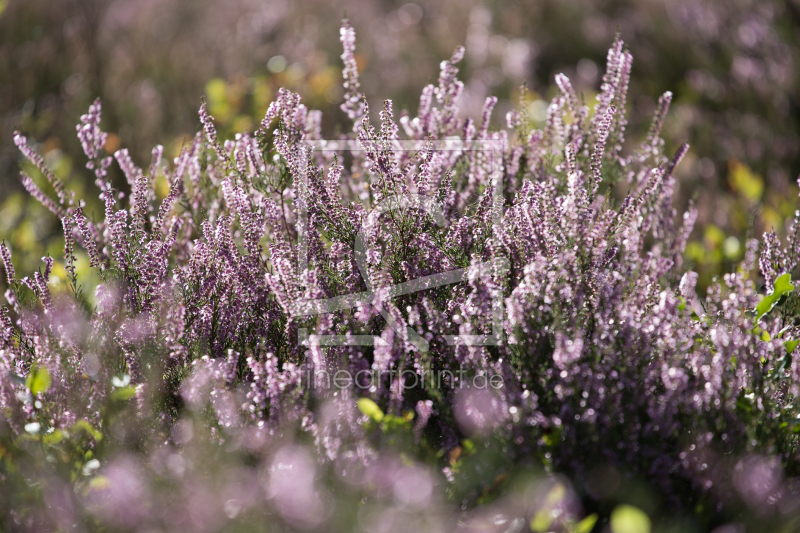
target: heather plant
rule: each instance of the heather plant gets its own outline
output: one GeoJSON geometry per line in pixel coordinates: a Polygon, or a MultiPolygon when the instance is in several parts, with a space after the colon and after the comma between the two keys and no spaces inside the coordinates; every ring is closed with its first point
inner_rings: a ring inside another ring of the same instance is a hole
{"type": "Polygon", "coordinates": [[[365,97],[360,94],[353,27],[343,22],[344,110],[351,122],[338,139],[321,139],[321,112],[310,110],[291,91],[281,90],[257,130],[221,140],[204,103],[199,110],[202,129],[169,164],[157,146],[146,169],[139,168],[125,149],[107,155],[98,100],[76,128],[106,210],[95,219],[74,192],[66,190],[22,134],[15,135],[16,145],[49,183],[55,199],[23,173],[25,188],[63,221],[65,281],[54,291],[52,256],[34,276],[18,278],[8,246],[0,245],[8,283],[0,341],[3,477],[9,496],[3,511],[8,527],[209,530],[228,528],[358,529],[491,530],[581,531],[649,522],[638,510],[615,505],[629,498],[620,487],[645,485],[654,497],[638,505],[653,513],[676,513],[702,528],[735,521],[789,527],[798,516],[798,396],[800,365],[792,356],[800,338],[797,297],[792,280],[800,254],[800,213],[785,245],[773,233],[749,242],[743,264],[698,296],[696,273],[682,269],[682,254],[697,215],[693,207],[679,217],[674,208],[675,170],[689,146],[667,155],[660,133],[672,94],[663,94],[645,140],[626,142],[626,93],[633,59],[618,37],[612,44],[596,105],[589,106],[562,74],[543,130],[533,129],[523,110],[507,113],[505,129],[490,127],[496,98],[488,97],[478,122],[459,113],[461,47],[441,65],[438,83],[424,87],[416,114],[395,115],[391,100],[385,100],[376,129],[365,97]],[[85,250],[99,281],[92,305],[75,270],[76,246],[85,250]],[[106,177],[115,159],[128,182],[130,195],[116,191],[106,177]],[[160,176],[169,182],[168,194],[156,193],[160,176]]]}

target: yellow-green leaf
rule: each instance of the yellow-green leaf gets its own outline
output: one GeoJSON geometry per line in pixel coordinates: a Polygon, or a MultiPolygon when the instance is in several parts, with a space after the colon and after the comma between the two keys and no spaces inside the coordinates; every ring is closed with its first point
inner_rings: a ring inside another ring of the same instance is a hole
{"type": "Polygon", "coordinates": [[[593,514],[586,517],[578,523],[575,526],[571,531],[571,533],[590,533],[598,519],[598,514],[593,514]]]}
{"type": "Polygon", "coordinates": [[[110,485],[110,480],[106,476],[98,475],[92,478],[89,483],[90,489],[95,490],[102,490],[107,489],[110,485]]]}
{"type": "Polygon", "coordinates": [[[540,511],[531,519],[530,526],[531,530],[535,532],[546,532],[550,528],[551,522],[551,516],[549,511],[540,511]]]}
{"type": "Polygon", "coordinates": [[[651,529],[651,522],[647,514],[635,506],[627,505],[618,505],[612,512],[610,519],[610,524],[612,533],[650,533],[651,529]]]}
{"type": "Polygon", "coordinates": [[[784,342],[785,349],[786,347],[787,354],[792,354],[795,349],[800,341],[800,340],[793,340],[789,341],[784,342]]]}
{"type": "Polygon", "coordinates": [[[45,367],[33,367],[26,380],[26,384],[32,395],[35,395],[46,392],[49,388],[51,384],[51,377],[48,371],[45,367]]]}
{"type": "Polygon", "coordinates": [[[704,238],[709,248],[716,248],[722,245],[726,237],[725,233],[719,228],[713,224],[709,224],[709,225],[705,227],[704,238]]]}
{"type": "Polygon", "coordinates": [[[476,445],[471,439],[465,439],[461,442],[464,454],[468,456],[474,454],[476,450],[476,445]]]}
{"type": "Polygon", "coordinates": [[[206,83],[206,94],[209,100],[209,104],[213,106],[217,104],[222,103],[226,100],[226,96],[227,84],[222,78],[213,78],[206,83]]]}
{"type": "Polygon", "coordinates": [[[729,164],[729,182],[732,188],[746,198],[753,201],[758,201],[762,196],[764,189],[764,181],[760,176],[752,172],[748,166],[736,160],[731,160],[729,164]]]}
{"type": "Polygon", "coordinates": [[[384,418],[384,414],[377,404],[372,400],[368,398],[360,398],[357,403],[358,407],[362,414],[367,416],[376,422],[380,422],[384,418]]]}
{"type": "Polygon", "coordinates": [[[794,286],[791,282],[791,275],[787,273],[778,277],[775,281],[772,293],[765,296],[757,306],[755,310],[757,321],[770,312],[778,302],[782,296],[794,290],[794,286]]]}
{"type": "Polygon", "coordinates": [[[49,445],[53,445],[59,442],[64,439],[64,435],[60,430],[56,430],[51,433],[46,434],[43,438],[44,444],[49,445]]]}
{"type": "Polygon", "coordinates": [[[111,398],[116,401],[124,401],[129,399],[136,395],[136,388],[133,386],[126,386],[124,387],[117,388],[111,393],[111,398]]]}

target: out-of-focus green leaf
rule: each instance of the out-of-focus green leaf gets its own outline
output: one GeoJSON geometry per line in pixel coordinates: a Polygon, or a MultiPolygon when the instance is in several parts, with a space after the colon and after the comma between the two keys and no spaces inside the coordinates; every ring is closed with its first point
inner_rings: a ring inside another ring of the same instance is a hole
{"type": "Polygon", "coordinates": [[[612,512],[610,519],[610,524],[612,533],[650,533],[651,529],[651,522],[647,514],[635,506],[629,505],[618,505],[612,512]]]}
{"type": "Polygon", "coordinates": [[[557,483],[553,487],[548,494],[546,498],[546,505],[551,506],[555,506],[563,500],[566,495],[566,489],[561,483],[557,483]]]}
{"type": "Polygon", "coordinates": [[[748,199],[754,201],[758,201],[762,196],[764,189],[764,182],[762,178],[751,171],[749,167],[734,159],[729,162],[729,182],[732,188],[737,192],[748,199]]]}
{"type": "Polygon", "coordinates": [[[692,241],[687,243],[684,254],[685,254],[686,258],[696,263],[704,263],[706,259],[706,254],[705,249],[702,243],[696,241],[692,241]]]}
{"type": "Polygon", "coordinates": [[[530,527],[532,531],[537,532],[545,532],[549,530],[551,523],[551,518],[549,510],[547,511],[541,511],[536,514],[531,520],[530,527]]]}
{"type": "Polygon", "coordinates": [[[60,430],[56,430],[51,433],[46,434],[42,439],[45,445],[53,445],[59,442],[64,439],[64,434],[60,430]]]}
{"type": "Polygon", "coordinates": [[[716,248],[722,245],[726,237],[724,232],[719,228],[713,224],[709,224],[705,229],[704,234],[704,238],[709,248],[716,248]]]}
{"type": "Polygon", "coordinates": [[[209,101],[209,105],[215,105],[224,102],[226,98],[226,84],[224,80],[220,78],[213,78],[206,83],[206,91],[209,101]]]}
{"type": "Polygon", "coordinates": [[[757,321],[770,312],[778,302],[782,296],[794,290],[794,287],[791,282],[791,275],[787,273],[778,277],[775,281],[773,291],[762,299],[755,309],[757,321]]]}
{"type": "Polygon", "coordinates": [[[102,475],[98,475],[93,477],[89,483],[89,487],[93,490],[102,490],[107,489],[110,485],[110,481],[108,477],[102,475]]]}
{"type": "Polygon", "coordinates": [[[82,429],[91,436],[97,441],[102,440],[102,434],[94,428],[85,420],[80,420],[71,426],[73,431],[75,430],[82,429]]]}
{"type": "Polygon", "coordinates": [[[542,508],[531,520],[530,526],[533,531],[542,532],[549,531],[552,521],[553,515],[552,510],[558,507],[566,495],[566,488],[560,483],[556,483],[548,493],[544,501],[542,508]]]}
{"type": "Polygon", "coordinates": [[[371,419],[376,422],[380,422],[384,418],[384,414],[377,404],[372,400],[368,398],[360,398],[357,403],[358,407],[362,414],[366,415],[371,419]]]}
{"type": "Polygon", "coordinates": [[[571,530],[571,533],[590,533],[596,523],[598,519],[598,514],[593,514],[586,517],[575,525],[571,530]]]}
{"type": "Polygon", "coordinates": [[[474,454],[476,451],[476,446],[472,440],[468,439],[464,439],[462,442],[462,446],[464,454],[468,456],[474,454]]]}
{"type": "MultiPolygon", "coordinates": [[[[384,414],[380,421],[384,429],[410,428],[410,423],[406,418],[389,414],[384,414]]],[[[378,421],[373,418],[376,422],[378,421]]]]}
{"type": "Polygon", "coordinates": [[[124,387],[117,388],[111,393],[111,398],[116,401],[124,401],[129,399],[136,395],[136,388],[133,386],[126,386],[124,387]]]}
{"type": "Polygon", "coordinates": [[[35,395],[46,392],[49,388],[51,384],[51,377],[48,371],[45,367],[33,367],[26,380],[26,384],[32,395],[35,395]]]}

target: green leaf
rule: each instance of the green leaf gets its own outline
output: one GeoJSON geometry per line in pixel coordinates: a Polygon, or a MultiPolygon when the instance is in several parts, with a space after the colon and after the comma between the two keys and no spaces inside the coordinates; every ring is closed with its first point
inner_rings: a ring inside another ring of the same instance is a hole
{"type": "Polygon", "coordinates": [[[89,487],[93,490],[102,490],[107,489],[110,485],[110,480],[106,476],[98,475],[92,478],[89,483],[89,487]]]}
{"type": "Polygon", "coordinates": [[[784,345],[788,354],[792,354],[795,349],[800,341],[800,340],[790,340],[792,341],[788,341],[784,342],[784,345]]]}
{"type": "Polygon", "coordinates": [[[372,400],[368,398],[362,398],[357,401],[358,407],[362,414],[366,415],[371,419],[376,422],[380,422],[384,418],[384,414],[377,404],[372,400]]]}
{"type": "Polygon", "coordinates": [[[578,523],[575,526],[571,531],[571,533],[590,533],[598,519],[598,514],[593,514],[586,517],[578,523]]]}
{"type": "Polygon", "coordinates": [[[126,386],[119,388],[115,389],[111,394],[112,400],[119,401],[124,401],[129,399],[136,395],[136,387],[132,386],[126,386]]]}
{"type": "Polygon", "coordinates": [[[52,432],[45,435],[43,439],[44,444],[49,445],[53,445],[59,442],[64,439],[64,434],[60,430],[56,430],[52,432]]]}
{"type": "Polygon", "coordinates": [[[540,511],[531,519],[530,526],[531,530],[535,532],[545,532],[549,530],[551,523],[551,517],[550,512],[544,511],[540,511]]]}
{"type": "Polygon", "coordinates": [[[97,441],[102,440],[102,433],[97,430],[90,425],[86,420],[79,420],[71,426],[71,431],[75,431],[79,429],[83,430],[91,436],[97,441]]]}
{"type": "Polygon", "coordinates": [[[32,395],[35,395],[46,392],[49,388],[51,384],[51,377],[48,371],[45,367],[33,367],[31,370],[26,380],[26,384],[32,395]]]}
{"type": "Polygon", "coordinates": [[[651,529],[651,522],[647,514],[638,508],[630,505],[618,505],[612,512],[610,519],[610,524],[612,533],[650,533],[651,529]]]}
{"type": "Polygon", "coordinates": [[[756,319],[758,321],[772,310],[778,302],[782,296],[794,290],[794,287],[791,282],[791,275],[787,273],[778,277],[775,281],[772,293],[764,297],[755,309],[756,319]]]}
{"type": "Polygon", "coordinates": [[[764,181],[760,176],[752,172],[750,168],[737,160],[731,160],[729,163],[729,182],[732,188],[738,193],[748,199],[754,201],[758,201],[762,196],[764,189],[764,181]]]}
{"type": "Polygon", "coordinates": [[[463,451],[465,456],[473,455],[476,451],[476,445],[472,440],[468,439],[464,439],[461,444],[462,444],[463,451]]]}
{"type": "Polygon", "coordinates": [[[726,236],[724,232],[719,228],[713,224],[709,224],[705,229],[704,236],[705,240],[709,242],[714,248],[721,246],[726,236]]]}

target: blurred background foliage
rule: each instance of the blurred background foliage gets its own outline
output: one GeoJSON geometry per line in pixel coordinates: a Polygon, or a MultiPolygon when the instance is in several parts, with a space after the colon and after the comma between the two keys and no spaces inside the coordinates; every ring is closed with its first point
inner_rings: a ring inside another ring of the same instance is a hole
{"type": "MultiPolygon", "coordinates": [[[[462,112],[476,116],[489,93],[500,97],[498,118],[520,103],[520,84],[527,84],[526,111],[535,123],[544,120],[548,100],[555,92],[553,76],[563,71],[588,101],[592,101],[604,69],[605,53],[618,31],[635,57],[629,96],[629,141],[643,137],[659,96],[670,89],[675,95],[663,134],[672,150],[687,140],[693,146],[679,169],[681,209],[694,197],[701,214],[686,255],[688,267],[699,271],[701,289],[716,275],[729,271],[743,257],[746,237],[774,228],[780,234],[798,202],[794,178],[800,171],[800,78],[800,0],[523,0],[498,2],[470,0],[417,1],[325,0],[1,0],[0,13],[0,237],[11,244],[20,274],[38,269],[42,255],[62,256],[63,241],[59,221],[23,191],[18,177],[22,160],[11,139],[15,128],[26,134],[59,177],[88,202],[86,211],[98,217],[102,208],[75,134],[74,126],[96,96],[103,99],[103,127],[108,132],[107,152],[127,146],[140,166],[147,165],[153,145],[163,144],[169,157],[177,154],[182,144],[198,130],[197,110],[204,95],[223,135],[255,128],[281,85],[301,93],[307,106],[324,110],[323,134],[332,135],[347,122],[338,107],[342,97],[338,21],[346,13],[358,33],[357,52],[362,88],[373,106],[393,97],[396,109],[416,109],[421,87],[436,80],[439,62],[461,43],[468,48],[461,75],[466,84],[462,112]]],[[[112,170],[112,180],[124,192],[127,185],[118,170],[112,170]]],[[[89,270],[87,258],[79,253],[79,276],[89,270]]],[[[25,168],[40,184],[35,169],[25,168]]]]}

